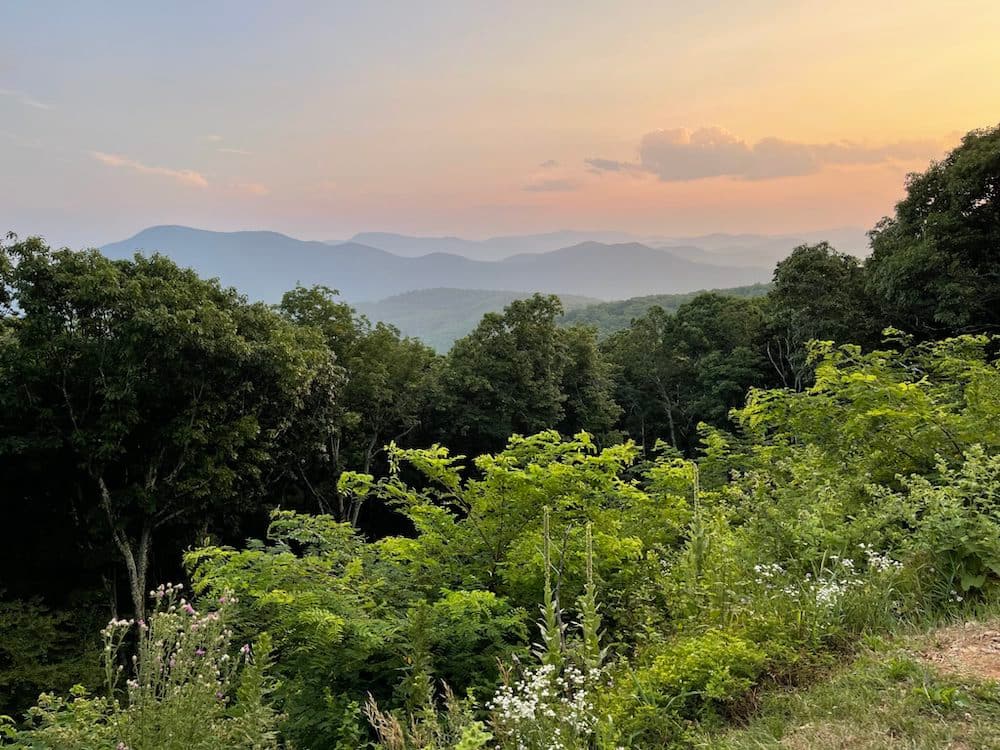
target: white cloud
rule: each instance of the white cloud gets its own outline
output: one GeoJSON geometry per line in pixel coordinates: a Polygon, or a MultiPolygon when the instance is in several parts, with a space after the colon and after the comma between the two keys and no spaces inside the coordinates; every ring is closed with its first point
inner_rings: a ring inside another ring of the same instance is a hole
{"type": "Polygon", "coordinates": [[[176,169],[147,165],[138,161],[119,155],[92,150],[91,154],[97,161],[112,167],[129,169],[138,173],[143,174],[166,177],[185,184],[205,189],[208,185],[208,180],[199,172],[187,169],[176,169]]]}
{"type": "Polygon", "coordinates": [[[218,148],[217,150],[221,153],[225,153],[229,154],[246,156],[251,155],[252,152],[243,149],[233,148],[218,148]]]}
{"type": "Polygon", "coordinates": [[[881,145],[871,145],[848,141],[828,143],[803,143],[768,136],[753,144],[719,127],[707,127],[692,131],[685,129],[658,130],[645,135],[640,142],[638,163],[596,158],[584,160],[587,165],[597,172],[641,171],[653,174],[663,181],[685,181],[724,176],[750,180],[759,180],[813,174],[830,165],[865,165],[929,159],[940,154],[945,149],[941,141],[905,141],[881,145]]]}
{"type": "Polygon", "coordinates": [[[44,110],[52,110],[51,106],[28,95],[20,91],[0,88],[0,96],[4,96],[16,99],[26,106],[37,109],[44,110]]]}

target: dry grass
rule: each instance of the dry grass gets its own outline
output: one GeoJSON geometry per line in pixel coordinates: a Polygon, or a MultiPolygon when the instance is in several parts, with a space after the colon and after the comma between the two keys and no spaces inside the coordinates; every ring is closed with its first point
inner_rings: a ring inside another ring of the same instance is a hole
{"type": "Polygon", "coordinates": [[[697,747],[732,750],[973,750],[1000,749],[1000,621],[992,619],[940,628],[922,636],[897,640],[873,649],[823,682],[805,690],[780,690],[763,699],[759,713],[745,728],[704,735],[695,743],[697,747]]]}

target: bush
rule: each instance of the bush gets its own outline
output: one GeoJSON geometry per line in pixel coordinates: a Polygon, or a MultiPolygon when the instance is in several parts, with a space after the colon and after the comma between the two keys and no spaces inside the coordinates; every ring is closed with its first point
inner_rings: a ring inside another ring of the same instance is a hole
{"type": "Polygon", "coordinates": [[[882,492],[882,503],[904,507],[914,530],[903,546],[911,561],[910,591],[912,607],[926,608],[929,602],[939,606],[949,602],[959,602],[971,597],[980,597],[996,590],[1000,581],[1000,455],[989,455],[981,444],[967,450],[960,466],[954,468],[941,461],[935,478],[918,476],[903,478],[903,492],[882,492]]]}
{"type": "Polygon", "coordinates": [[[253,648],[245,643],[236,654],[231,642],[232,633],[226,621],[231,598],[222,597],[216,610],[201,614],[179,594],[181,587],[166,585],[152,592],[157,606],[147,621],[112,620],[102,632],[105,642],[103,662],[109,696],[91,698],[83,688],[75,687],[69,700],[50,695],[43,695],[29,713],[29,727],[17,735],[15,746],[45,750],[116,747],[120,750],[266,750],[277,747],[276,716],[266,703],[268,688],[265,672],[270,640],[263,636],[253,648]],[[134,640],[136,647],[132,659],[123,659],[128,644],[134,640]]]}
{"type": "Polygon", "coordinates": [[[621,736],[627,739],[626,746],[649,747],[665,746],[678,741],[686,734],[692,720],[707,718],[743,696],[753,685],[765,667],[767,655],[763,649],[740,635],[720,629],[713,629],[697,635],[679,637],[655,649],[644,657],[650,663],[632,672],[623,669],[617,673],[617,687],[610,701],[613,721],[621,736]]]}

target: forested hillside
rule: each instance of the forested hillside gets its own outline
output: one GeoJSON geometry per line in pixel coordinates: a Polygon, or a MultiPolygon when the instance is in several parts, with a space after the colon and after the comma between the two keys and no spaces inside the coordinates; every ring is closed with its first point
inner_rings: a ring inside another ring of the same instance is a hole
{"type": "MultiPolygon", "coordinates": [[[[708,292],[704,291],[687,293],[654,295],[610,302],[602,302],[568,308],[561,320],[565,325],[584,325],[596,327],[600,338],[604,338],[613,333],[628,328],[632,321],[647,315],[652,308],[656,307],[673,314],[683,305],[689,303],[697,297],[708,292]]],[[[765,295],[769,291],[770,285],[761,283],[748,286],[711,290],[711,292],[730,297],[756,297],[765,295]]]]}
{"type": "MultiPolygon", "coordinates": [[[[98,251],[54,250],[37,238],[8,237],[0,247],[0,485],[5,519],[0,600],[0,744],[23,748],[405,750],[686,748],[763,737],[753,719],[776,692],[812,683],[906,625],[998,611],[1000,563],[1000,127],[969,133],[947,157],[908,179],[906,197],[871,231],[871,256],[865,261],[823,242],[796,247],[763,285],[570,314],[556,296],[535,294],[488,313],[445,354],[361,314],[331,288],[291,285],[270,305],[159,255],[110,258],[98,251]],[[750,721],[756,736],[727,732],[750,721]]],[[[899,657],[863,684],[887,685],[885,698],[954,719],[969,710],[998,714],[996,682],[944,680],[899,657]]],[[[604,246],[584,249],[613,270],[604,246]]]]}
{"type": "MultiPolygon", "coordinates": [[[[500,312],[514,300],[530,297],[530,293],[466,289],[433,288],[409,292],[374,302],[356,304],[357,311],[372,320],[396,326],[403,335],[419,339],[439,352],[447,352],[455,341],[471,332],[487,312],[500,312]]],[[[563,294],[559,297],[567,312],[598,303],[596,299],[563,294]]]]}

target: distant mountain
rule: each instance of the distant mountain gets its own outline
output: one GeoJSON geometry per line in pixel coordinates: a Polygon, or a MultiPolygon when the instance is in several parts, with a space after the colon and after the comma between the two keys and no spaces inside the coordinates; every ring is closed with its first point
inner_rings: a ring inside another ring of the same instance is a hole
{"type": "Polygon", "coordinates": [[[404,257],[414,257],[435,253],[446,253],[464,256],[471,259],[489,261],[501,260],[512,255],[528,253],[543,253],[583,242],[593,241],[607,243],[618,243],[632,241],[637,238],[625,232],[599,231],[591,232],[566,230],[541,234],[500,236],[482,240],[470,240],[457,237],[424,237],[378,232],[366,232],[357,234],[348,241],[373,246],[404,257]]]}
{"type": "Polygon", "coordinates": [[[353,242],[336,245],[299,240],[273,232],[214,232],[177,226],[147,228],[130,239],[101,248],[111,258],[131,257],[135,252],[160,252],[205,276],[218,277],[224,284],[235,286],[253,299],[275,302],[295,284],[324,284],[339,289],[346,300],[357,302],[380,299],[408,291],[433,288],[484,289],[498,291],[531,292],[538,290],[606,299],[619,299],[642,295],[684,292],[696,289],[730,287],[769,280],[771,267],[740,267],[699,262],[638,243],[607,244],[587,242],[544,253],[523,254],[500,261],[478,261],[452,254],[434,253],[418,257],[401,257],[381,249],[353,242]]]}
{"type": "MultiPolygon", "coordinates": [[[[547,282],[543,287],[559,293],[567,292],[607,299],[619,299],[642,295],[683,292],[699,289],[737,286],[769,280],[771,267],[730,267],[691,260],[635,242],[611,245],[594,242],[587,242],[547,253],[513,256],[495,265],[503,269],[508,275],[524,279],[540,278],[547,282]]],[[[520,284],[508,284],[506,288],[521,289],[520,284]]]]}
{"type": "MultiPolygon", "coordinates": [[[[868,242],[865,230],[858,228],[841,228],[796,234],[776,235],[718,233],[696,236],[652,236],[613,231],[583,231],[567,230],[540,234],[499,236],[483,240],[472,240],[456,237],[424,237],[382,232],[367,232],[356,234],[349,242],[371,246],[405,257],[415,257],[438,252],[458,255],[477,260],[500,260],[514,255],[543,253],[586,242],[613,244],[638,242],[648,246],[667,249],[680,257],[718,265],[753,266],[772,266],[799,244],[827,241],[839,250],[862,257],[868,253],[868,242]]],[[[331,241],[327,244],[343,244],[343,241],[331,241]]]]}
{"type": "MultiPolygon", "coordinates": [[[[373,321],[382,321],[396,326],[405,335],[418,338],[440,352],[446,352],[456,340],[469,333],[486,313],[501,311],[514,300],[530,296],[525,292],[436,288],[409,292],[375,302],[364,302],[356,305],[356,309],[373,321]]],[[[562,294],[561,299],[565,308],[570,310],[600,302],[592,298],[562,294]]]]}
{"type": "Polygon", "coordinates": [[[159,226],[146,229],[129,239],[101,247],[102,253],[113,258],[130,258],[137,252],[148,255],[158,251],[183,266],[193,268],[203,276],[218,278],[226,285],[235,287],[252,299],[274,303],[280,301],[282,294],[300,282],[306,285],[323,283],[336,287],[343,281],[351,286],[350,299],[361,299],[385,296],[383,285],[375,275],[378,268],[392,266],[398,259],[390,253],[374,248],[348,243],[332,247],[322,242],[302,241],[279,233],[263,231],[215,232],[179,226],[159,226]]]}
{"type": "Polygon", "coordinates": [[[560,322],[564,325],[582,324],[597,327],[600,338],[604,338],[617,331],[627,328],[634,319],[642,317],[654,306],[658,306],[669,312],[674,312],[681,306],[706,290],[733,297],[761,297],[769,291],[770,284],[760,283],[752,285],[722,289],[702,290],[678,294],[653,295],[608,302],[599,302],[595,304],[567,309],[560,322]]]}
{"type": "Polygon", "coordinates": [[[868,240],[865,230],[854,228],[844,228],[794,235],[716,234],[689,237],[665,238],[649,238],[645,243],[693,261],[740,267],[766,266],[771,267],[784,258],[798,245],[828,241],[835,249],[860,257],[868,255],[868,240]]]}

